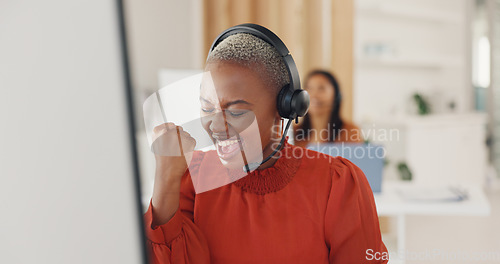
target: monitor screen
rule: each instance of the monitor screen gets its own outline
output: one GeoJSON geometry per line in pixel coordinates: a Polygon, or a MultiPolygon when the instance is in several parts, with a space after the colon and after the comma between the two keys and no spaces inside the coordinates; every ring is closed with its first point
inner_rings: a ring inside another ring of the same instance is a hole
{"type": "Polygon", "coordinates": [[[0,263],[48,263],[52,264],[81,263],[145,263],[142,217],[138,192],[138,173],[133,136],[133,122],[124,38],[121,1],[108,0],[102,1],[22,1],[0,1],[0,118],[1,122],[0,151],[0,263]]]}

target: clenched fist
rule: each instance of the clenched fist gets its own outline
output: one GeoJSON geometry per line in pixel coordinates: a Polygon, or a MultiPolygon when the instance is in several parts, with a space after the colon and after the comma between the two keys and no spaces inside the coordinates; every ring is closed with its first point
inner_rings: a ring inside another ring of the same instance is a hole
{"type": "Polygon", "coordinates": [[[169,122],[157,126],[153,129],[153,133],[152,140],[153,138],[152,150],[155,155],[155,157],[157,164],[157,168],[164,169],[176,173],[184,173],[191,160],[196,143],[195,139],[181,127],[169,122]]]}

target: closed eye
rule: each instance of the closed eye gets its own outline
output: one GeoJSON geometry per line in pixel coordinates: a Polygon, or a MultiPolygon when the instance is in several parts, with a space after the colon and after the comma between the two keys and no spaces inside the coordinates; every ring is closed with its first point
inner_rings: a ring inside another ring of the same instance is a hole
{"type": "Polygon", "coordinates": [[[202,108],[202,111],[207,113],[211,113],[214,112],[215,109],[213,108],[202,108]]]}
{"type": "Polygon", "coordinates": [[[239,111],[233,111],[227,110],[228,113],[232,116],[236,117],[241,116],[247,113],[248,111],[249,110],[239,111]]]}

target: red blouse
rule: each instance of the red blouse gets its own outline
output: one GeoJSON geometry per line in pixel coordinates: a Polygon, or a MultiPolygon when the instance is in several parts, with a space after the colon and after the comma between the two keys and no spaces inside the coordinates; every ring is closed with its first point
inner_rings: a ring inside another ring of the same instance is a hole
{"type": "MultiPolygon", "coordinates": [[[[387,260],[376,260],[372,257],[378,252],[387,257],[386,248],[382,241],[373,195],[365,175],[359,168],[346,159],[339,157],[335,158],[286,143],[281,156],[272,167],[255,171],[236,182],[196,195],[188,172],[184,175],[181,185],[180,208],[166,224],[159,226],[152,226],[152,207],[145,213],[146,233],[150,250],[151,263],[192,263],[196,264],[209,263],[220,264],[251,263],[305,263],[309,264],[334,263],[387,263],[387,260]]],[[[205,169],[212,162],[217,162],[218,158],[215,152],[196,152],[192,160],[197,164],[190,169],[203,173],[212,173],[205,169]]]]}

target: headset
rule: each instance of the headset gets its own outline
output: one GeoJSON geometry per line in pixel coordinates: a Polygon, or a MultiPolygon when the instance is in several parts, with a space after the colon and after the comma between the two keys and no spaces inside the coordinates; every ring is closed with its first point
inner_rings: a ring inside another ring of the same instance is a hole
{"type": "Polygon", "coordinates": [[[309,107],[309,96],[307,91],[301,89],[299,74],[295,63],[288,49],[279,37],[267,28],[256,24],[248,23],[237,25],[222,32],[215,40],[211,46],[209,54],[213,51],[218,44],[228,37],[235,34],[242,33],[250,34],[258,38],[263,40],[275,48],[283,60],[289,75],[290,83],[282,87],[277,97],[277,106],[278,112],[281,117],[289,120],[284,131],[282,138],[279,145],[269,156],[259,163],[246,164],[243,169],[248,172],[255,169],[266,162],[276,154],[281,149],[292,120],[298,121],[298,117],[302,117],[306,114],[309,107]]]}

